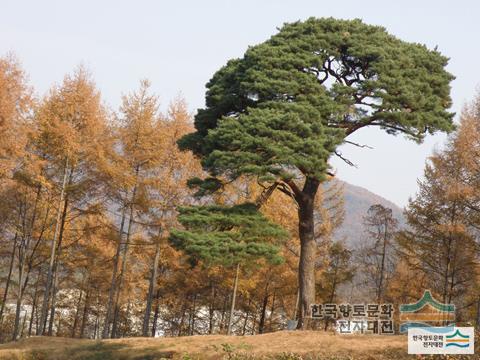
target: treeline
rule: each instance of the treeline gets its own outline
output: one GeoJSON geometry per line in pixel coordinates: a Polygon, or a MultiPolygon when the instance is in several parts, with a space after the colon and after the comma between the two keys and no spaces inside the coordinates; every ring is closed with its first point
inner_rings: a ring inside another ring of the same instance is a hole
{"type": "MultiPolygon", "coordinates": [[[[284,329],[288,320],[297,318],[299,309],[298,268],[300,250],[296,207],[287,194],[281,193],[266,198],[261,210],[268,218],[288,231],[289,238],[279,243],[281,262],[270,262],[263,258],[254,258],[237,266],[193,259],[169,241],[172,229],[179,228],[178,210],[181,206],[254,202],[264,195],[265,189],[249,177],[241,177],[227,185],[220,194],[197,198],[187,184],[188,179],[205,176],[199,161],[191,153],[178,150],[177,140],[193,130],[192,117],[184,99],[174,99],[163,113],[158,98],[150,92],[148,81],[142,81],[138,89],[124,96],[120,108],[114,112],[105,105],[91,75],[84,68],[78,68],[41,98],[35,95],[15,56],[0,58],[0,340],[5,341],[33,335],[97,338],[132,336],[175,336],[218,333],[253,334],[284,329]],[[234,282],[238,283],[235,308],[232,312],[234,282]]],[[[477,229],[480,224],[480,153],[480,104],[476,103],[463,112],[460,127],[451,137],[444,151],[435,153],[427,165],[419,192],[407,206],[408,230],[399,229],[389,210],[380,206],[372,207],[365,216],[366,242],[358,252],[348,248],[342,239],[334,239],[335,230],[344,219],[342,187],[332,181],[315,198],[315,238],[318,254],[315,262],[317,302],[353,301],[356,293],[371,301],[401,303],[416,301],[425,289],[431,289],[442,301],[456,303],[460,322],[479,318],[480,298],[477,275],[478,261],[477,229]]]]}
{"type": "MultiPolygon", "coordinates": [[[[92,78],[84,68],[78,68],[41,98],[37,98],[15,56],[6,56],[0,62],[0,101],[1,127],[0,154],[1,174],[0,183],[1,299],[0,318],[1,340],[6,341],[32,335],[48,335],[97,338],[143,335],[181,335],[226,332],[230,318],[233,282],[236,270],[234,266],[193,263],[168,241],[171,229],[177,226],[177,208],[183,205],[218,203],[230,204],[259,198],[263,189],[247,178],[232,183],[219,197],[198,200],[187,186],[187,179],[203,175],[199,162],[188,152],[179,152],[176,142],[180,137],[192,131],[192,118],[183,99],[173,100],[165,113],[159,111],[159,99],[149,92],[149,81],[142,81],[138,90],[124,96],[119,111],[112,111],[104,104],[92,78]]],[[[284,328],[287,319],[294,318],[298,302],[296,279],[298,264],[298,247],[295,235],[281,245],[282,264],[272,264],[257,258],[245,264],[239,271],[236,307],[231,323],[234,334],[260,333],[284,328]]],[[[333,186],[322,193],[330,207],[322,207],[319,199],[317,206],[319,217],[318,236],[325,240],[320,244],[324,250],[329,248],[327,239],[339,222],[342,212],[338,186],[333,186]]],[[[294,234],[296,210],[281,197],[269,198],[263,209],[265,214],[294,234]]],[[[330,252],[323,251],[323,263],[330,252]]]]}
{"type": "Polygon", "coordinates": [[[385,301],[397,304],[404,304],[414,302],[419,299],[425,290],[429,289],[440,302],[456,305],[456,324],[476,325],[480,324],[480,289],[479,285],[480,245],[480,98],[478,97],[465,107],[460,116],[456,131],[451,134],[445,144],[427,160],[423,176],[418,182],[419,190],[409,201],[404,213],[407,221],[405,228],[399,228],[397,219],[393,218],[391,210],[378,205],[372,206],[364,219],[367,238],[358,250],[358,269],[355,281],[358,291],[362,296],[375,294],[376,301],[385,301]]]}

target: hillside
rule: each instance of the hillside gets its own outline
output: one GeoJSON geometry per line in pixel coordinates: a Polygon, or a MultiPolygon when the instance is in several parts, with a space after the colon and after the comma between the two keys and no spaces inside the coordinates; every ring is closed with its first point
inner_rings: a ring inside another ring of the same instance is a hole
{"type": "Polygon", "coordinates": [[[400,207],[388,200],[364,188],[347,183],[347,182],[336,180],[341,182],[344,190],[345,204],[345,219],[342,225],[337,231],[335,235],[336,239],[345,239],[348,245],[355,246],[361,242],[364,235],[363,218],[371,205],[380,204],[393,210],[394,217],[399,221],[399,225],[402,226],[406,223],[403,215],[403,211],[400,207]]]}
{"type": "Polygon", "coordinates": [[[50,338],[34,337],[14,343],[0,345],[0,359],[18,360],[22,359],[37,360],[91,360],[95,359],[110,360],[156,360],[168,358],[187,360],[185,359],[271,359],[294,360],[309,359],[316,360],[370,360],[411,359],[406,353],[406,336],[355,336],[337,335],[316,331],[284,331],[262,335],[248,336],[230,336],[218,335],[171,338],[129,338],[101,341],[59,338],[55,337],[50,338]]]}

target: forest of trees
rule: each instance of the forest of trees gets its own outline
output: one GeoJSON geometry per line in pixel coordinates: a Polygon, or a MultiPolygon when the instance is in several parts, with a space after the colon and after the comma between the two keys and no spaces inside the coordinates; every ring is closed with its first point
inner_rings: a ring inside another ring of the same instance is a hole
{"type": "MultiPolygon", "coordinates": [[[[179,151],[176,142],[182,135],[192,132],[192,117],[183,98],[172,100],[165,113],[160,111],[158,98],[149,92],[149,81],[142,81],[137,90],[123,97],[121,109],[113,111],[105,106],[90,74],[82,66],[66,76],[62,83],[54,86],[43,99],[36,97],[17,59],[11,55],[1,58],[1,181],[1,301],[0,316],[2,341],[38,334],[94,338],[162,334],[171,336],[228,331],[232,292],[236,268],[226,261],[192,261],[169,241],[170,231],[179,225],[177,217],[181,205],[241,202],[246,199],[262,198],[262,188],[254,182],[241,178],[220,196],[204,200],[195,198],[187,185],[187,179],[203,175],[200,164],[190,153],[179,151]]],[[[293,316],[297,296],[296,275],[298,252],[294,238],[282,240],[282,247],[270,249],[277,261],[269,261],[268,256],[246,257],[240,270],[235,317],[233,333],[256,333],[283,328],[285,320],[293,316]]],[[[295,207],[286,205],[283,198],[270,198],[264,208],[266,216],[292,232],[295,207]]],[[[332,208],[322,208],[320,199],[318,207],[322,225],[318,230],[326,240],[341,213],[340,205],[331,200],[332,208]]],[[[338,197],[338,188],[325,190],[325,197],[338,197]]]]}
{"type": "MultiPolygon", "coordinates": [[[[446,60],[439,53],[399,41],[378,28],[353,21],[334,24],[348,43],[357,32],[361,42],[367,32],[376,44],[412,54],[433,71],[427,74],[421,69],[407,76],[418,76],[418,81],[407,81],[400,65],[391,73],[380,63],[372,71],[367,62],[376,60],[361,47],[339,55],[337,68],[333,67],[334,55],[328,55],[322,68],[303,64],[296,78],[289,76],[299,64],[290,58],[292,33],[330,29],[332,19],[287,25],[275,38],[248,50],[244,58],[229,62],[208,83],[206,107],[193,116],[185,99],[176,97],[163,111],[147,80],[122,97],[119,110],[107,107],[89,71],[80,66],[40,97],[31,86],[19,61],[13,54],[0,57],[0,342],[36,335],[88,338],[111,338],[131,336],[176,336],[219,333],[254,334],[286,329],[288,319],[299,319],[299,327],[329,328],[307,322],[310,303],[351,301],[361,293],[364,301],[400,304],[417,300],[427,288],[441,301],[456,303],[459,323],[480,323],[479,251],[480,209],[480,97],[464,108],[455,131],[448,111],[450,75],[443,70],[446,60]],[[405,209],[407,226],[399,226],[390,209],[376,203],[364,215],[364,233],[359,248],[350,247],[334,234],[344,218],[342,189],[328,165],[329,156],[343,156],[335,149],[353,132],[365,126],[379,126],[391,134],[402,133],[418,142],[434,131],[452,131],[445,145],[428,159],[418,190],[405,209]],[[398,93],[394,76],[405,82],[399,87],[408,93],[405,97],[387,96],[398,93]],[[324,114],[317,105],[333,114],[335,121],[323,125],[324,114]],[[323,81],[330,77],[336,82],[329,91],[322,92],[323,81]],[[431,81],[439,86],[428,93],[423,86],[431,81]],[[276,74],[276,62],[283,62],[285,73],[276,74]],[[302,94],[288,95],[288,89],[301,89],[302,94]],[[305,113],[315,125],[301,123],[305,113]],[[375,97],[383,99],[383,105],[374,102],[375,97]],[[268,57],[275,50],[278,58],[268,57]]],[[[333,47],[338,38],[333,36],[322,39],[333,47]]]]}

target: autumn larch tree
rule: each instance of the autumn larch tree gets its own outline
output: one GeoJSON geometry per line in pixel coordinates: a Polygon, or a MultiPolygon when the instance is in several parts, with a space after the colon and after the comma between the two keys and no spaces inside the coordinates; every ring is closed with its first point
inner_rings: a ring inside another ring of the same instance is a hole
{"type": "Polygon", "coordinates": [[[179,143],[183,149],[192,151],[201,158],[203,167],[212,175],[203,182],[203,190],[220,190],[223,180],[230,180],[244,174],[256,176],[262,182],[279,183],[276,189],[289,194],[298,205],[298,220],[301,248],[299,271],[301,310],[299,328],[305,325],[303,319],[310,316],[310,306],[315,300],[315,271],[316,245],[314,235],[314,201],[316,193],[328,170],[328,160],[332,154],[342,155],[335,149],[340,145],[349,141],[347,136],[364,127],[376,126],[393,135],[402,133],[419,143],[426,134],[451,130],[453,114],[448,111],[451,101],[449,93],[452,76],[445,69],[448,59],[435,50],[429,50],[423,45],[405,42],[387,33],[383,27],[366,25],[360,20],[337,20],[332,18],[310,19],[284,25],[278,33],[265,42],[249,48],[242,58],[231,60],[214,75],[207,85],[206,107],[199,110],[195,118],[195,132],[184,137],[179,143]]]}
{"type": "Polygon", "coordinates": [[[478,274],[478,213],[480,201],[478,189],[478,143],[480,136],[477,113],[473,107],[463,112],[458,130],[449,139],[444,149],[434,153],[426,163],[423,178],[419,183],[418,193],[409,202],[405,212],[409,227],[400,233],[398,242],[405,259],[409,261],[410,267],[419,270],[425,274],[430,287],[444,303],[451,303],[453,298],[459,309],[465,308],[465,295],[476,287],[473,284],[478,274]],[[458,306],[462,301],[464,306],[458,306]]]}
{"type": "Polygon", "coordinates": [[[384,302],[385,288],[389,280],[395,266],[393,258],[393,240],[398,229],[398,221],[393,215],[392,209],[387,208],[380,204],[374,204],[367,210],[367,214],[363,220],[366,233],[368,237],[360,251],[360,262],[363,268],[363,272],[367,282],[371,284],[375,290],[375,300],[379,303],[384,302]]]}
{"type": "Polygon", "coordinates": [[[61,255],[63,248],[63,242],[66,237],[70,223],[68,217],[96,211],[98,203],[97,193],[98,189],[98,183],[96,175],[97,162],[104,157],[106,141],[104,135],[106,128],[107,111],[101,102],[100,94],[87,70],[79,66],[72,75],[67,75],[60,86],[54,86],[45,98],[37,111],[36,116],[38,123],[38,134],[35,140],[35,151],[43,156],[48,165],[47,177],[56,196],[56,206],[46,280],[40,314],[40,322],[37,335],[43,335],[47,333],[46,327],[49,308],[50,310],[50,320],[48,326],[48,334],[52,335],[55,312],[55,302],[57,290],[58,275],[61,271],[61,255]]]}

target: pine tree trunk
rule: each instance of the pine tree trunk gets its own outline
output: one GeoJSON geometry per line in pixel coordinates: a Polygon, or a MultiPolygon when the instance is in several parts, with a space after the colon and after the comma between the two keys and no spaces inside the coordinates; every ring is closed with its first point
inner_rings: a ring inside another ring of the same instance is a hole
{"type": "Polygon", "coordinates": [[[64,196],[66,188],[68,168],[68,157],[65,162],[62,186],[58,205],[57,210],[57,215],[54,233],[51,245],[50,254],[50,258],[46,281],[43,301],[41,310],[39,331],[38,331],[37,335],[43,335],[45,330],[45,326],[48,312],[48,306],[52,284],[53,276],[53,270],[56,253],[57,243],[57,239],[60,229],[60,224],[62,212],[62,205],[64,205],[64,196]]]}
{"type": "Polygon", "coordinates": [[[149,325],[150,321],[152,304],[154,294],[157,282],[158,270],[158,264],[160,256],[160,239],[161,229],[159,232],[159,238],[156,244],[155,254],[152,266],[151,275],[150,279],[145,312],[143,324],[143,328],[142,335],[146,337],[148,336],[149,325]]]}
{"type": "Polygon", "coordinates": [[[235,306],[236,296],[238,284],[239,272],[240,266],[241,265],[237,264],[233,290],[231,306],[230,310],[229,323],[228,321],[227,335],[231,335],[235,306]]]}
{"type": "Polygon", "coordinates": [[[299,224],[300,250],[299,273],[300,301],[300,311],[297,329],[308,329],[309,321],[311,317],[311,306],[315,301],[315,270],[316,252],[317,246],[314,235],[314,201],[319,185],[319,181],[315,179],[307,177],[302,192],[295,197],[299,207],[298,212],[299,224]]]}

